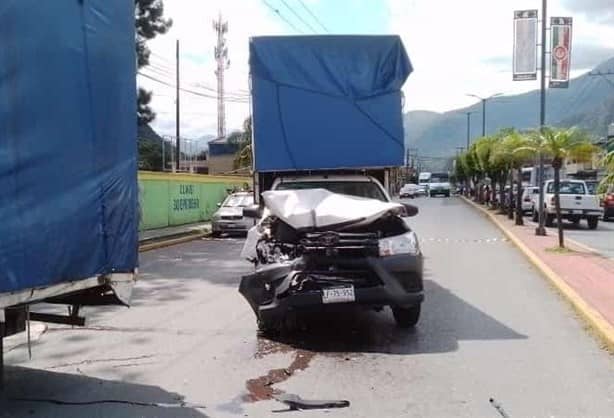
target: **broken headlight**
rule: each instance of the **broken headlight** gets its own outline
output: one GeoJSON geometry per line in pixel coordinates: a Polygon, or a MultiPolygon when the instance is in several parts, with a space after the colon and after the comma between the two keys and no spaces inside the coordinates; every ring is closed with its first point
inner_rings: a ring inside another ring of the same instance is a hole
{"type": "Polygon", "coordinates": [[[416,255],[420,254],[420,250],[417,235],[412,231],[399,235],[378,240],[379,241],[379,252],[380,256],[388,256],[402,254],[409,254],[416,255]]]}

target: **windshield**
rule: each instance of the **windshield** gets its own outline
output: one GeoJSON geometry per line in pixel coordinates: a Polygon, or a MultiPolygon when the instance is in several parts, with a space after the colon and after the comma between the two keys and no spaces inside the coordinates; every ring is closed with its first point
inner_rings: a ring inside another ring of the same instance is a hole
{"type": "Polygon", "coordinates": [[[365,181],[330,181],[310,182],[287,182],[278,184],[275,190],[297,190],[321,188],[326,189],[334,193],[344,194],[354,196],[375,199],[382,201],[388,201],[381,189],[376,183],[365,181]]]}
{"type": "Polygon", "coordinates": [[[445,176],[441,175],[439,176],[435,176],[431,177],[430,182],[433,183],[441,183],[448,182],[449,179],[448,176],[445,176]]]}
{"type": "MultiPolygon", "coordinates": [[[[560,184],[560,191],[559,189],[560,194],[586,194],[585,188],[583,183],[565,181],[561,181],[560,184]]],[[[554,182],[548,183],[548,188],[547,193],[554,193],[554,182]]]]}
{"type": "Polygon", "coordinates": [[[222,206],[225,207],[245,207],[249,206],[253,204],[253,196],[246,194],[244,195],[232,195],[227,198],[224,202],[222,206]]]}

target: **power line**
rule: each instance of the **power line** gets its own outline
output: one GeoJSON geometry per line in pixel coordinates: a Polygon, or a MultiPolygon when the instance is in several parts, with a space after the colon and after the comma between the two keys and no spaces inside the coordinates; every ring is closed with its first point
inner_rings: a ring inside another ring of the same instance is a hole
{"type": "Polygon", "coordinates": [[[304,32],[297,28],[292,22],[285,18],[279,10],[271,5],[271,4],[266,1],[268,0],[262,0],[263,3],[281,19],[289,26],[293,28],[296,31],[301,34],[304,34],[304,32]]]}
{"type": "Polygon", "coordinates": [[[285,7],[298,19],[313,32],[317,34],[317,30],[316,30],[304,19],[285,1],[287,0],[281,0],[285,7]]]}
{"type": "Polygon", "coordinates": [[[324,31],[330,33],[330,31],[324,25],[320,20],[310,9],[304,2],[303,0],[299,0],[299,1],[304,9],[305,9],[318,24],[324,31]]]}
{"type": "MultiPolygon", "coordinates": [[[[175,76],[158,68],[150,65],[146,67],[146,70],[152,72],[155,76],[165,78],[171,78],[175,76]]],[[[209,93],[213,94],[217,94],[217,90],[213,88],[203,84],[196,82],[187,82],[194,89],[201,89],[209,93]]],[[[236,92],[230,92],[224,94],[229,97],[239,99],[249,99],[249,94],[238,91],[236,92]]]]}
{"type": "MultiPolygon", "coordinates": [[[[173,84],[148,74],[139,71],[138,74],[146,78],[172,88],[176,88],[176,84],[173,84]]],[[[202,97],[210,99],[217,99],[216,96],[209,95],[189,89],[181,87],[180,91],[202,97]]],[[[249,99],[235,98],[229,98],[229,101],[240,103],[247,103],[249,99]]]]}

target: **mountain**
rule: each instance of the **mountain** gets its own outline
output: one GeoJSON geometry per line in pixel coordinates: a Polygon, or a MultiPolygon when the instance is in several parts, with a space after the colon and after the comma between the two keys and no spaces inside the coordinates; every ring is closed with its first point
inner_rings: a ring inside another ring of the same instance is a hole
{"type": "MultiPolygon", "coordinates": [[[[609,123],[614,122],[614,80],[609,81],[603,77],[585,74],[570,81],[568,89],[548,89],[546,95],[546,121],[548,125],[565,127],[578,126],[596,135],[603,136],[609,123]]],[[[457,147],[466,146],[466,116],[463,112],[475,112],[471,117],[471,139],[478,138],[482,133],[482,117],[481,102],[471,106],[442,113],[422,111],[410,111],[404,115],[405,133],[405,141],[408,147],[418,149],[419,155],[440,157],[454,155],[457,147]]],[[[488,101],[486,115],[487,134],[491,134],[504,127],[514,127],[518,129],[533,128],[539,126],[539,111],[540,91],[536,90],[524,94],[498,97],[488,101]]],[[[596,67],[594,71],[614,71],[614,57],[596,67]]]]}

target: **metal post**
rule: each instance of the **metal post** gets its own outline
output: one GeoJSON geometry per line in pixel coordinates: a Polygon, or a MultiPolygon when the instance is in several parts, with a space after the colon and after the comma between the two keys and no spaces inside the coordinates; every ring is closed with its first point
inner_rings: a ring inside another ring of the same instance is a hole
{"type": "Polygon", "coordinates": [[[4,309],[0,309],[0,402],[5,390],[4,379],[4,365],[3,346],[3,342],[5,331],[5,313],[4,309]]]}
{"type": "MultiPolygon", "coordinates": [[[[546,77],[545,73],[546,69],[546,32],[547,10],[547,0],[542,0],[542,16],[541,39],[541,67],[540,82],[541,86],[540,91],[540,131],[542,132],[545,125],[545,121],[546,87],[545,83],[546,77]]],[[[545,236],[546,234],[545,226],[544,195],[544,157],[540,150],[539,157],[538,185],[539,189],[539,206],[538,210],[539,218],[539,224],[535,231],[536,235],[541,236],[545,236]]]]}
{"type": "Polygon", "coordinates": [[[180,83],[179,60],[179,41],[177,38],[176,43],[176,153],[175,158],[176,170],[179,171],[180,167],[180,83]]]}
{"type": "Polygon", "coordinates": [[[162,172],[166,171],[165,170],[165,140],[162,136],[161,138],[162,146],[162,172]]]}
{"type": "Polygon", "coordinates": [[[482,99],[482,136],[485,137],[486,135],[486,98],[482,99]]]}
{"type": "Polygon", "coordinates": [[[467,138],[466,149],[469,150],[470,144],[470,134],[471,130],[470,126],[471,126],[470,120],[471,122],[471,116],[472,112],[467,112],[467,138]]]}

